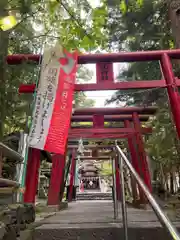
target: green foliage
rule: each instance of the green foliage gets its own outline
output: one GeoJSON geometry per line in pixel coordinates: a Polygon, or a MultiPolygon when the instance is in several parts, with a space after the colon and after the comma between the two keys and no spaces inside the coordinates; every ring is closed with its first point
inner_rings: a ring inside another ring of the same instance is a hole
{"type": "MultiPolygon", "coordinates": [[[[107,48],[107,33],[106,24],[108,11],[106,5],[103,1],[97,8],[93,8],[87,0],[61,1],[32,0],[28,1],[24,0],[10,0],[12,1],[0,0],[0,18],[9,14],[15,16],[18,22],[16,26],[8,31],[4,32],[0,30],[0,89],[0,102],[1,106],[0,117],[0,138],[9,133],[14,131],[18,131],[25,128],[28,116],[31,114],[31,108],[32,96],[18,94],[18,88],[21,83],[32,83],[38,80],[39,66],[36,66],[30,62],[15,66],[8,66],[5,61],[6,54],[23,53],[21,54],[34,53],[41,53],[45,44],[52,46],[58,41],[68,50],[76,49],[80,52],[95,50],[98,48],[107,48]]],[[[95,101],[86,98],[85,93],[79,93],[75,95],[76,106],[93,106],[95,101]]],[[[77,76],[78,82],[89,81],[93,74],[84,67],[80,66],[77,76]]]]}
{"type": "Polygon", "coordinates": [[[35,20],[38,24],[43,26],[45,33],[48,29],[48,38],[50,39],[54,37],[60,41],[62,45],[66,47],[69,50],[73,49],[77,49],[81,52],[82,51],[86,51],[95,50],[99,47],[106,47],[106,42],[104,37],[106,32],[105,28],[105,24],[107,16],[107,9],[105,4],[98,8],[93,9],[90,5],[86,0],[82,1],[64,1],[59,1],[48,4],[41,5],[41,12],[43,12],[43,20],[40,14],[37,15],[35,20]],[[48,19],[48,21],[44,21],[44,19],[48,19]]]}
{"type": "Polygon", "coordinates": [[[75,104],[76,108],[89,107],[93,107],[95,105],[95,101],[92,99],[87,99],[87,98],[84,92],[79,92],[81,93],[75,93],[75,104]]]}
{"type": "Polygon", "coordinates": [[[112,165],[110,161],[103,161],[101,164],[101,175],[104,176],[111,176],[112,174],[112,165]]]}
{"type": "Polygon", "coordinates": [[[143,5],[144,1],[145,0],[129,0],[131,1],[125,0],[121,0],[120,3],[120,10],[123,15],[128,13],[128,12],[140,10],[143,5]]]}
{"type": "MultiPolygon", "coordinates": [[[[169,24],[169,17],[167,9],[167,2],[159,0],[157,1],[153,1],[145,0],[143,1],[129,0],[126,12],[120,7],[119,11],[115,8],[111,10],[109,25],[111,39],[110,39],[112,49],[115,45],[116,49],[128,51],[138,51],[166,49],[170,49],[174,47],[174,41],[171,35],[171,30],[169,24]]],[[[179,145],[173,124],[171,118],[167,95],[165,89],[156,89],[150,90],[137,90],[117,91],[112,98],[107,101],[107,103],[112,102],[123,102],[127,105],[138,105],[142,106],[157,105],[159,109],[157,116],[150,121],[151,125],[153,125],[153,132],[152,136],[148,138],[147,147],[148,152],[155,161],[162,163],[163,167],[169,170],[178,164],[180,159],[179,150],[179,145]]],[[[154,80],[162,78],[159,62],[138,62],[127,64],[126,69],[124,69],[119,71],[119,81],[133,81],[154,80]]],[[[121,6],[125,7],[121,1],[121,6]]]]}
{"type": "Polygon", "coordinates": [[[179,165],[179,151],[178,153],[179,144],[177,141],[174,126],[172,123],[170,114],[169,113],[166,108],[161,108],[158,113],[155,119],[153,120],[151,124],[153,127],[153,133],[151,137],[149,139],[147,143],[147,148],[150,155],[154,157],[155,162],[160,163],[161,163],[164,168],[169,170],[170,171],[172,167],[177,165],[178,163],[179,165]]]}

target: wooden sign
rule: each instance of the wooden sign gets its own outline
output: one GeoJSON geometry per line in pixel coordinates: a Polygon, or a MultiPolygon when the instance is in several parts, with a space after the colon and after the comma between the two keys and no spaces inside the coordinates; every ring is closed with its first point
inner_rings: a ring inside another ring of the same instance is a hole
{"type": "Polygon", "coordinates": [[[113,63],[99,62],[101,63],[97,63],[96,66],[96,71],[97,83],[101,83],[109,81],[109,82],[113,82],[114,80],[113,65],[113,63]]]}

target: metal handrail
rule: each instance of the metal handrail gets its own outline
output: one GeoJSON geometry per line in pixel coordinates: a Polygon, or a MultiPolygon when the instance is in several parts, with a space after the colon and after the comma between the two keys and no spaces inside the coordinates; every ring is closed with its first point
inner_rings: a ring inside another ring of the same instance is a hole
{"type": "Polygon", "coordinates": [[[115,187],[112,187],[113,201],[114,215],[114,219],[117,219],[118,217],[118,210],[117,195],[116,189],[117,185],[116,187],[115,171],[115,161],[112,159],[111,158],[112,164],[112,176],[113,186],[115,187]]]}
{"type": "Polygon", "coordinates": [[[23,157],[17,152],[1,142],[0,143],[0,150],[4,156],[11,158],[12,158],[17,161],[20,162],[24,161],[23,160],[23,157]]]}
{"type": "MultiPolygon", "coordinates": [[[[123,152],[120,147],[116,144],[116,149],[119,154],[120,166],[120,172],[123,172],[122,165],[123,160],[131,173],[138,183],[143,191],[151,206],[159,220],[163,227],[164,226],[166,228],[174,240],[180,240],[180,236],[177,230],[173,225],[169,219],[164,212],[163,212],[153,196],[152,195],[146,186],[141,178],[132,165],[123,152]]],[[[129,239],[128,238],[127,233],[127,223],[126,210],[125,199],[125,195],[121,189],[122,193],[122,204],[123,212],[122,210],[123,216],[122,215],[123,219],[124,230],[125,240],[129,239]]],[[[124,175],[121,175],[121,179],[123,176],[124,175]]],[[[122,188],[124,188],[124,185],[123,187],[121,183],[122,188]]]]}
{"type": "Polygon", "coordinates": [[[119,163],[119,167],[120,171],[119,171],[121,187],[121,199],[122,203],[121,204],[122,214],[123,222],[124,236],[125,240],[128,240],[128,226],[127,215],[126,202],[125,191],[124,174],[123,169],[124,163],[122,158],[120,154],[119,155],[119,159],[118,157],[119,163]]]}

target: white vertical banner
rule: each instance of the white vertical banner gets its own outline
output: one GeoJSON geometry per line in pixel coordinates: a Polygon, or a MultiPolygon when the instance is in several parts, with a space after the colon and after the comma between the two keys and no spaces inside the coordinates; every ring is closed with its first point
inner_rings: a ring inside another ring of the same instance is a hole
{"type": "Polygon", "coordinates": [[[51,120],[56,93],[57,88],[58,84],[58,79],[60,68],[60,64],[58,59],[63,56],[62,49],[58,44],[56,47],[49,49],[45,49],[42,60],[40,77],[37,92],[34,111],[33,113],[32,124],[29,135],[29,146],[34,147],[40,149],[44,149],[45,144],[50,124],[50,120],[51,120]]]}
{"type": "Polygon", "coordinates": [[[37,90],[37,94],[33,116],[32,124],[29,135],[29,146],[34,148],[43,149],[51,152],[64,154],[65,148],[66,143],[68,135],[68,131],[71,117],[73,96],[76,68],[77,53],[73,55],[74,54],[67,53],[62,49],[60,45],[57,45],[53,48],[45,49],[42,60],[42,64],[40,78],[37,90]]]}

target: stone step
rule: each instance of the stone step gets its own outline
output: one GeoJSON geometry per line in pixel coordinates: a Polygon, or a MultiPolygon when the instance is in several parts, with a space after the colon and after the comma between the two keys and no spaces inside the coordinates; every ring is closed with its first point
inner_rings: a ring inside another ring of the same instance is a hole
{"type": "MultiPolygon", "coordinates": [[[[77,224],[76,226],[71,226],[70,224],[65,226],[58,224],[44,225],[36,229],[33,233],[33,240],[120,240],[124,240],[123,228],[121,225],[119,228],[120,223],[104,224],[95,223],[93,224],[82,225],[77,224]]],[[[135,227],[131,226],[128,230],[128,240],[148,240],[157,239],[170,240],[172,239],[166,231],[161,227],[153,226],[139,227],[135,227]]]]}
{"type": "MultiPolygon", "coordinates": [[[[60,212],[58,212],[53,216],[42,221],[42,225],[33,230],[32,234],[33,234],[32,238],[27,239],[40,240],[125,240],[123,232],[122,217],[122,213],[119,205],[119,212],[118,219],[114,220],[113,205],[112,201],[101,201],[78,201],[69,203],[69,208],[60,212]]],[[[152,210],[148,208],[147,210],[141,209],[135,209],[131,207],[127,207],[128,231],[128,240],[160,240],[170,240],[172,239],[161,225],[158,220],[156,216],[152,210]]],[[[180,222],[173,217],[171,219],[176,227],[180,228],[180,222]]]]}
{"type": "Polygon", "coordinates": [[[112,200],[112,194],[110,193],[100,193],[102,192],[96,193],[91,193],[85,192],[83,193],[77,193],[76,199],[79,200],[112,200]]]}

